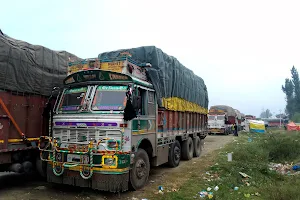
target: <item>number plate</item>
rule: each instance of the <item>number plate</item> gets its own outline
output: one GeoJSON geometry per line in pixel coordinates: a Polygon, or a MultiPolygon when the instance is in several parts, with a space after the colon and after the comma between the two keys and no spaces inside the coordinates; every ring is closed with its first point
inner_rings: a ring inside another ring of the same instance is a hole
{"type": "Polygon", "coordinates": [[[67,157],[67,162],[80,162],[81,160],[81,155],[73,154],[68,154],[67,157]]]}

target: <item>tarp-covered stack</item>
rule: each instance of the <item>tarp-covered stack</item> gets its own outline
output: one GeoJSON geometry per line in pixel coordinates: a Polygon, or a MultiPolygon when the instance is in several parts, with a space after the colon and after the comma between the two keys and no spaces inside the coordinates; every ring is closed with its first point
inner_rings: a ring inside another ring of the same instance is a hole
{"type": "Polygon", "coordinates": [[[249,120],[250,132],[261,133],[265,133],[265,125],[264,121],[258,120],[249,120]]]}
{"type": "Polygon", "coordinates": [[[0,32],[0,90],[7,90],[25,93],[41,94],[42,95],[49,96],[54,86],[62,87],[63,79],[67,76],[67,68],[70,57],[73,60],[79,60],[79,58],[72,54],[65,51],[54,51],[39,45],[33,45],[26,42],[14,39],[0,32]]]}
{"type": "Polygon", "coordinates": [[[240,120],[242,117],[242,115],[239,110],[235,109],[234,108],[237,118],[240,120]]]}
{"type": "Polygon", "coordinates": [[[141,63],[150,63],[152,67],[147,68],[147,73],[157,93],[159,106],[170,110],[179,111],[186,111],[202,113],[207,113],[208,105],[208,95],[206,86],[203,79],[194,74],[192,71],[184,66],[175,58],[166,54],[160,49],[153,46],[146,46],[148,47],[143,47],[128,49],[119,50],[110,52],[101,53],[98,57],[100,60],[113,57],[118,57],[123,52],[128,52],[132,55],[132,59],[141,63]]]}
{"type": "Polygon", "coordinates": [[[219,110],[224,112],[227,113],[227,116],[232,116],[236,117],[237,116],[235,111],[232,107],[225,105],[214,105],[216,106],[211,106],[210,109],[211,111],[215,110],[219,110]]]}

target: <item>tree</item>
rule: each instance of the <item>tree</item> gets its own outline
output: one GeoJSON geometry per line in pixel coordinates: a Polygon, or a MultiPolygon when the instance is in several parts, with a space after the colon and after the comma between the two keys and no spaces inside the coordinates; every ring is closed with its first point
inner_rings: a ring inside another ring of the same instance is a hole
{"type": "Polygon", "coordinates": [[[262,111],[261,115],[260,113],[260,118],[268,118],[272,117],[272,114],[270,110],[268,109],[264,110],[266,111],[262,111]]]}
{"type": "Polygon", "coordinates": [[[286,107],[286,111],[291,119],[296,112],[300,113],[300,83],[299,74],[296,68],[293,66],[291,70],[292,79],[285,79],[285,84],[286,85],[282,86],[282,90],[286,95],[286,103],[287,101],[286,107]]]}
{"type": "Polygon", "coordinates": [[[292,118],[291,120],[296,123],[300,123],[300,113],[296,112],[292,118]]]}

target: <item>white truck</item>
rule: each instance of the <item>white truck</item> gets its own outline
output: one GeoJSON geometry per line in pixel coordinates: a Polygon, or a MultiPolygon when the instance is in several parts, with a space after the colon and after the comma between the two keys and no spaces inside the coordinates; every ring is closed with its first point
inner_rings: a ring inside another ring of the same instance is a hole
{"type": "Polygon", "coordinates": [[[218,133],[229,134],[230,132],[230,130],[228,126],[225,122],[226,120],[226,116],[225,114],[217,115],[209,114],[208,117],[208,124],[209,134],[218,133]]]}
{"type": "Polygon", "coordinates": [[[227,135],[231,133],[232,133],[232,127],[235,123],[238,124],[238,120],[237,115],[235,111],[232,107],[223,105],[217,105],[215,106],[211,106],[211,107],[208,114],[208,134],[223,134],[227,135]]]}

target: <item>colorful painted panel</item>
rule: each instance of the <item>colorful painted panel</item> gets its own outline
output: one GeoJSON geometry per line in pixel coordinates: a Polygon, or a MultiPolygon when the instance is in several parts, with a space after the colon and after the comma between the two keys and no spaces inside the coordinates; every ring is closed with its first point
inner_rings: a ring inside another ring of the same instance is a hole
{"type": "Polygon", "coordinates": [[[157,121],[158,125],[158,129],[159,137],[163,137],[174,135],[176,135],[183,132],[197,132],[202,130],[203,129],[205,116],[204,114],[195,113],[181,112],[177,112],[166,110],[159,110],[158,113],[158,117],[157,121]]]}

